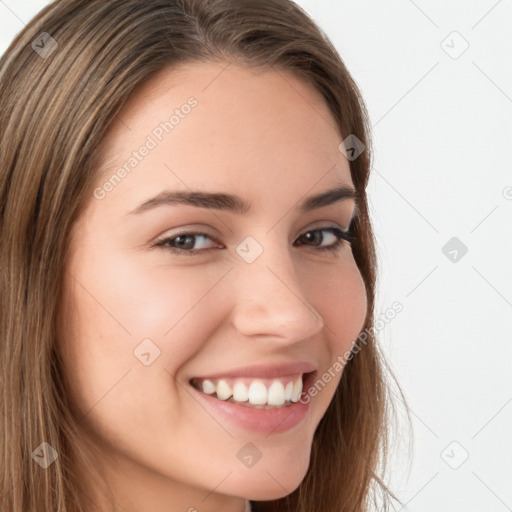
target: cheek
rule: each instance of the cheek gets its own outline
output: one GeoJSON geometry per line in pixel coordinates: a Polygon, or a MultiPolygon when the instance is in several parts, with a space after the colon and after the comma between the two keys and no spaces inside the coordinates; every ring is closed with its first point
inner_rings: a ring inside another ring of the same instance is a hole
{"type": "Polygon", "coordinates": [[[353,344],[363,327],[367,312],[367,299],[366,288],[360,272],[351,253],[344,255],[334,264],[304,270],[302,278],[311,305],[322,318],[324,323],[323,337],[317,347],[319,365],[317,374],[306,390],[313,409],[314,428],[316,428],[332,400],[343,373],[344,366],[353,344]]]}
{"type": "Polygon", "coordinates": [[[330,358],[333,362],[338,356],[343,354],[350,349],[364,325],[367,312],[367,299],[366,288],[360,272],[351,254],[339,264],[331,269],[326,269],[313,280],[309,284],[315,307],[324,320],[326,334],[330,351],[330,358]]]}
{"type": "Polygon", "coordinates": [[[114,266],[89,254],[69,266],[69,272],[73,277],[66,281],[64,302],[59,327],[59,339],[68,391],[74,408],[80,418],[87,416],[86,420],[92,429],[114,443],[118,434],[131,435],[129,431],[145,430],[150,419],[157,425],[171,424],[179,430],[182,420],[176,417],[175,411],[181,407],[182,392],[172,378],[178,370],[201,351],[205,341],[223,318],[222,303],[214,288],[226,272],[222,269],[205,273],[197,267],[173,267],[160,264],[149,267],[134,258],[130,261],[116,256],[114,266]],[[147,367],[134,355],[142,341],[147,339],[144,352],[156,350],[157,357],[147,367]]]}
{"type": "Polygon", "coordinates": [[[342,376],[344,367],[353,345],[364,325],[367,312],[367,299],[366,288],[359,270],[351,254],[349,258],[342,260],[341,264],[318,273],[314,279],[310,279],[309,284],[310,296],[315,309],[322,317],[324,322],[325,344],[322,358],[318,373],[308,389],[313,405],[317,412],[317,422],[323,416],[331,401],[342,376]]]}
{"type": "Polygon", "coordinates": [[[127,320],[134,346],[139,341],[148,338],[152,340],[161,352],[160,365],[164,367],[172,374],[204,348],[205,340],[210,339],[213,332],[224,319],[223,301],[215,287],[221,281],[225,271],[221,268],[205,270],[197,266],[168,266],[161,264],[146,268],[134,261],[133,266],[137,268],[136,277],[127,282],[122,282],[122,276],[112,284],[123,298],[125,309],[132,312],[127,320]]]}
{"type": "Polygon", "coordinates": [[[79,360],[82,373],[88,371],[92,380],[96,374],[105,374],[108,367],[111,374],[141,363],[136,357],[140,347],[149,348],[154,365],[167,370],[171,373],[197,353],[208,336],[208,329],[212,329],[222,316],[221,303],[214,287],[222,278],[225,272],[222,268],[203,273],[198,266],[175,266],[147,263],[136,257],[128,259],[117,254],[109,260],[103,255],[91,253],[84,257],[80,257],[80,264],[71,261],[70,272],[75,279],[70,279],[68,296],[76,306],[69,312],[75,334],[72,359],[79,360]],[[216,301],[209,300],[215,294],[216,301]]]}

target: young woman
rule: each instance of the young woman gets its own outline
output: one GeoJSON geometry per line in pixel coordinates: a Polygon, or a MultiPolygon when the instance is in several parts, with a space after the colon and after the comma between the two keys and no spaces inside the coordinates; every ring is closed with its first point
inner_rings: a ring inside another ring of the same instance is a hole
{"type": "Polygon", "coordinates": [[[386,507],[393,496],[378,476],[386,457],[389,396],[373,327],[376,268],[374,244],[365,191],[369,176],[371,148],[368,118],[361,95],[333,46],[304,12],[289,0],[56,0],[39,13],[14,40],[0,61],[0,131],[1,401],[2,511],[236,512],[249,511],[364,512],[381,489],[386,507]]]}

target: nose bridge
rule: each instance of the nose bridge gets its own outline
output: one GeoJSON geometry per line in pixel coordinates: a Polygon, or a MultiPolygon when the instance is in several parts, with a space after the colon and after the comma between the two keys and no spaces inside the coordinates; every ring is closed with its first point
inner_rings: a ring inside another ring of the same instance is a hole
{"type": "Polygon", "coordinates": [[[237,283],[233,321],[236,327],[243,335],[272,335],[291,341],[308,338],[320,331],[323,325],[323,320],[310,301],[294,265],[293,259],[287,244],[275,241],[277,237],[267,233],[264,237],[265,247],[250,236],[237,247],[238,258],[236,272],[237,283]]]}

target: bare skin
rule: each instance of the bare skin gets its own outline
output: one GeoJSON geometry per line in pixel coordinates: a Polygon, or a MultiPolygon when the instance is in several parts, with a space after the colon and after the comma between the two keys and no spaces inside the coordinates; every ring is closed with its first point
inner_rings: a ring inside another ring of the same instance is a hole
{"type": "MultiPolygon", "coordinates": [[[[334,246],[337,238],[322,230],[310,239],[302,235],[317,229],[335,226],[346,231],[356,207],[353,199],[346,199],[304,213],[297,208],[305,198],[342,185],[353,186],[348,159],[337,149],[342,139],[325,102],[316,90],[288,72],[269,70],[249,70],[232,64],[225,69],[214,63],[188,63],[156,75],[131,97],[107,137],[96,184],[101,188],[170,114],[194,96],[198,104],[117,184],[100,199],[92,195],[74,228],[68,260],[59,337],[72,404],[84,420],[80,423],[91,445],[100,449],[97,464],[102,478],[111,485],[121,512],[243,512],[246,500],[269,500],[285,496],[297,488],[307,471],[314,432],[332,399],[341,371],[311,401],[306,418],[288,431],[266,435],[244,429],[209,410],[193,397],[190,378],[256,364],[269,365],[298,361],[313,362],[321,376],[351,346],[363,326],[367,308],[365,287],[348,242],[343,241],[335,251],[319,251],[319,247],[334,246]],[[164,190],[215,192],[237,195],[252,206],[247,214],[183,205],[163,205],[138,213],[129,213],[164,190]],[[197,253],[173,252],[171,246],[152,246],[157,241],[197,231],[206,234],[190,241],[197,253]],[[144,339],[150,339],[161,354],[146,367],[133,353],[144,339]],[[264,251],[250,264],[237,253],[236,248],[250,235],[264,251]],[[250,441],[262,452],[259,462],[248,469],[236,455],[250,441]]],[[[86,479],[82,482],[89,496],[97,505],[103,501],[86,479]]]]}

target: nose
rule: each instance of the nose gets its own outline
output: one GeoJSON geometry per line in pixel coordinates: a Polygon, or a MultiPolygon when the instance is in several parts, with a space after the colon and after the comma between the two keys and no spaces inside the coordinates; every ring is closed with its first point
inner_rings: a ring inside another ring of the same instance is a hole
{"type": "Polygon", "coordinates": [[[323,319],[311,303],[306,289],[293,263],[292,256],[286,247],[278,249],[265,249],[255,262],[247,263],[242,260],[238,261],[233,277],[236,281],[235,289],[232,297],[235,305],[232,311],[232,321],[234,326],[241,335],[271,338],[283,344],[291,343],[312,337],[322,330],[324,324],[323,319]]]}

